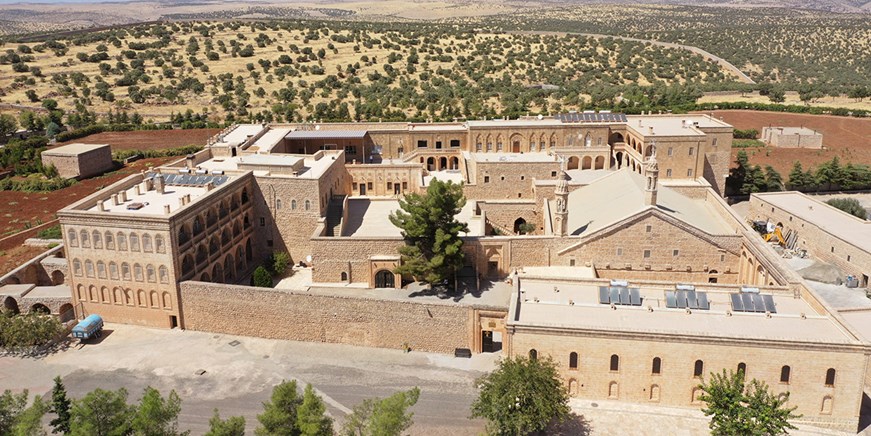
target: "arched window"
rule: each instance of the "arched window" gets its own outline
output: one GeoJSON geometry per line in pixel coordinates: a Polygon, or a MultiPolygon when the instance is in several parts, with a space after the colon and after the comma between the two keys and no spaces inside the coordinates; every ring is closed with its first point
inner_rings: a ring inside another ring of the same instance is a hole
{"type": "Polygon", "coordinates": [[[106,279],[107,277],[106,264],[102,261],[98,261],[97,264],[97,277],[101,279],[106,279]]]}
{"type": "Polygon", "coordinates": [[[140,243],[138,235],[135,233],[131,233],[130,238],[129,236],[130,250],[136,252],[140,251],[140,243]]]}
{"type": "Polygon", "coordinates": [[[105,234],[105,245],[106,249],[109,249],[114,250],[115,248],[114,238],[112,234],[112,233],[107,231],[105,234]]]}
{"type": "Polygon", "coordinates": [[[187,231],[185,226],[181,226],[178,231],[178,241],[179,245],[183,245],[187,243],[190,239],[190,236],[187,231]]]}
{"type": "Polygon", "coordinates": [[[247,203],[249,199],[248,194],[246,189],[243,189],[241,195],[241,202],[242,204],[246,204],[247,203]]]}
{"type": "Polygon", "coordinates": [[[223,229],[221,236],[221,244],[226,246],[230,244],[231,240],[230,230],[226,228],[223,229]]]}
{"type": "Polygon", "coordinates": [[[652,374],[661,374],[661,358],[657,357],[656,356],[653,360],[652,365],[652,374]]]}
{"type": "Polygon", "coordinates": [[[78,276],[82,276],[83,274],[82,265],[80,260],[74,258],[73,263],[73,269],[74,275],[78,276]]]}
{"type": "Polygon", "coordinates": [[[90,246],[90,240],[88,231],[82,229],[81,234],[81,243],[82,247],[89,248],[90,246]]]}
{"type": "Polygon", "coordinates": [[[347,281],[348,277],[347,272],[341,272],[340,276],[340,280],[343,281],[347,281]]]}
{"type": "Polygon", "coordinates": [[[120,231],[117,235],[117,240],[118,250],[121,251],[127,251],[127,241],[126,236],[122,233],[120,231]]]}
{"type": "Polygon", "coordinates": [[[615,354],[610,357],[610,371],[619,371],[619,356],[615,354]]]}
{"type": "Polygon", "coordinates": [[[97,249],[102,249],[103,247],[101,234],[100,232],[95,230],[92,234],[93,246],[97,249]]]}
{"type": "Polygon", "coordinates": [[[168,292],[164,292],[163,295],[163,308],[166,309],[172,309],[172,303],[170,294],[168,292]]]}
{"type": "Polygon", "coordinates": [[[156,252],[160,253],[164,253],[166,248],[165,245],[164,238],[160,235],[156,235],[155,238],[155,244],[156,252]]]}
{"type": "Polygon", "coordinates": [[[198,216],[194,218],[192,229],[193,227],[193,235],[196,236],[200,234],[203,230],[203,225],[202,221],[199,216],[198,216]]]}
{"type": "Polygon", "coordinates": [[[144,280],[143,270],[141,265],[137,263],[135,263],[133,268],[134,274],[134,278],[136,281],[140,281],[140,282],[144,280]]]}
{"type": "Polygon", "coordinates": [[[161,265],[158,269],[159,277],[159,281],[162,283],[168,283],[168,269],[164,266],[161,265]]]}
{"type": "Polygon", "coordinates": [[[831,368],[829,368],[826,373],[825,384],[825,385],[830,387],[834,386],[835,382],[836,373],[835,369],[831,368]]]}
{"type": "Polygon", "coordinates": [[[149,282],[156,282],[156,275],[154,266],[150,264],[149,263],[146,267],[146,280],[149,282]]]}
{"type": "Polygon", "coordinates": [[[537,360],[537,350],[533,349],[530,349],[528,353],[530,359],[533,360],[537,360]]]}
{"type": "Polygon", "coordinates": [[[78,240],[76,231],[72,229],[68,229],[68,241],[71,247],[78,247],[78,240]]]}
{"type": "Polygon", "coordinates": [[[746,374],[746,365],[744,362],[740,362],[737,367],[737,372],[740,374],[746,374]]]}
{"type": "Polygon", "coordinates": [[[786,365],[785,365],[781,368],[780,381],[782,383],[789,383],[790,379],[790,374],[791,370],[790,366],[786,365]]]}
{"type": "Polygon", "coordinates": [[[208,210],[206,213],[206,226],[211,227],[217,223],[217,218],[213,210],[208,210]]]}
{"type": "Polygon", "coordinates": [[[291,199],[291,208],[292,210],[296,210],[297,208],[297,202],[294,198],[292,201],[291,199]]]}
{"type": "Polygon", "coordinates": [[[117,265],[115,262],[110,262],[109,265],[109,275],[110,279],[117,280],[119,279],[119,273],[117,265]]]}
{"type": "Polygon", "coordinates": [[[125,280],[131,280],[131,275],[130,268],[129,264],[125,262],[121,264],[121,271],[122,279],[125,280]]]}
{"type": "Polygon", "coordinates": [[[85,276],[93,278],[94,276],[94,265],[92,261],[90,260],[86,260],[85,263],[85,276]]]}
{"type": "Polygon", "coordinates": [[[701,377],[703,373],[704,369],[704,364],[702,360],[696,360],[694,366],[693,376],[696,377],[701,377]]]}
{"type": "Polygon", "coordinates": [[[571,352],[569,356],[569,368],[572,369],[577,369],[578,365],[578,354],[575,352],[571,352]]]}
{"type": "Polygon", "coordinates": [[[152,252],[153,250],[152,239],[150,235],[148,234],[143,234],[142,239],[142,247],[144,252],[152,252]]]}
{"type": "Polygon", "coordinates": [[[304,207],[306,211],[310,210],[311,206],[311,204],[310,200],[305,200],[304,205],[304,207]]]}
{"type": "Polygon", "coordinates": [[[281,199],[276,199],[276,210],[280,210],[282,205],[281,199]]]}

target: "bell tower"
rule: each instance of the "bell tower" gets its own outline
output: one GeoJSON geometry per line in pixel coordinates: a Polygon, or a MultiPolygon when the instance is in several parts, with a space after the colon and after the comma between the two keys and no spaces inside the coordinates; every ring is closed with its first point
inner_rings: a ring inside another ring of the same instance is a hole
{"type": "Polygon", "coordinates": [[[658,164],[656,160],[656,143],[651,144],[652,150],[651,156],[647,160],[645,166],[646,187],[645,188],[645,205],[656,205],[657,201],[658,181],[658,172],[659,174],[658,164]]]}
{"type": "Polygon", "coordinates": [[[568,212],[567,208],[568,198],[568,183],[569,177],[564,168],[564,164],[561,163],[561,168],[559,181],[555,190],[555,194],[556,206],[554,216],[554,226],[553,230],[554,234],[561,236],[567,236],[567,226],[568,212]]]}

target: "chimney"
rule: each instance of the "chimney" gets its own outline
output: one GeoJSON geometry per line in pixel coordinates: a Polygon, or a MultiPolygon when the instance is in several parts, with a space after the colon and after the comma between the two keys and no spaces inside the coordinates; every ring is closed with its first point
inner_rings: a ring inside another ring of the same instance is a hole
{"type": "Polygon", "coordinates": [[[154,188],[158,193],[163,194],[165,193],[165,182],[163,177],[162,174],[158,173],[154,176],[154,178],[153,182],[154,188]]]}
{"type": "Polygon", "coordinates": [[[111,198],[113,205],[118,206],[120,203],[118,194],[112,194],[111,198]]]}
{"type": "Polygon", "coordinates": [[[120,202],[123,203],[128,201],[126,190],[123,190],[119,192],[120,202]]]}
{"type": "Polygon", "coordinates": [[[98,200],[97,203],[97,207],[99,211],[104,212],[105,212],[104,200],[98,200]]]}
{"type": "Polygon", "coordinates": [[[653,126],[649,126],[648,128],[648,132],[651,136],[652,134],[653,136],[654,132],[653,126]]]}
{"type": "Polygon", "coordinates": [[[178,198],[179,206],[180,207],[186,206],[185,205],[185,197],[183,196],[178,198]]]}
{"type": "Polygon", "coordinates": [[[209,182],[205,184],[205,188],[206,192],[209,192],[214,189],[214,184],[213,182],[209,182]]]}
{"type": "Polygon", "coordinates": [[[195,154],[188,154],[186,157],[186,167],[190,170],[194,170],[195,166],[194,162],[195,158],[195,154]]]}
{"type": "Polygon", "coordinates": [[[143,195],[142,194],[142,186],[141,184],[137,184],[136,186],[135,184],[135,192],[137,196],[143,195]]]}
{"type": "Polygon", "coordinates": [[[168,205],[164,205],[164,213],[165,215],[169,215],[170,213],[170,205],[166,204],[168,205]]]}

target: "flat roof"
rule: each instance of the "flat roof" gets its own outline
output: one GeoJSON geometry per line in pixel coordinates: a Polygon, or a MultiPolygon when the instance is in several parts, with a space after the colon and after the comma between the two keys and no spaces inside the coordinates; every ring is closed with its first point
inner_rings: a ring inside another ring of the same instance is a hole
{"type": "Polygon", "coordinates": [[[459,184],[464,182],[464,178],[462,173],[458,170],[445,170],[441,171],[432,171],[427,175],[423,177],[423,182],[424,186],[428,186],[432,180],[439,180],[444,182],[449,181],[459,184]]]}
{"type": "Polygon", "coordinates": [[[25,296],[29,299],[36,298],[71,298],[70,286],[65,285],[56,285],[52,286],[37,286],[25,296]]]}
{"type": "Polygon", "coordinates": [[[758,193],[753,195],[768,203],[815,225],[825,232],[834,236],[867,252],[871,250],[871,222],[855,217],[829,205],[815,200],[807,195],[794,191],[784,192],[758,193]]]}
{"type": "Polygon", "coordinates": [[[214,145],[222,146],[220,145],[229,146],[238,145],[243,143],[247,140],[249,136],[255,136],[267,127],[261,124],[239,124],[234,129],[227,133],[222,135],[223,137],[218,140],[214,145]]]}
{"type": "Polygon", "coordinates": [[[730,128],[733,126],[709,116],[697,114],[689,115],[645,115],[627,116],[627,127],[634,131],[638,134],[644,136],[696,136],[705,135],[699,128],[730,128]],[[654,127],[651,135],[650,127],[654,127]]]}
{"type": "Polygon", "coordinates": [[[501,119],[487,120],[471,120],[466,122],[468,127],[527,127],[550,126],[557,126],[562,125],[561,121],[552,117],[546,117],[541,119],[531,118],[508,120],[501,119]]]}
{"type": "Polygon", "coordinates": [[[321,159],[315,159],[315,155],[293,154],[279,154],[275,153],[263,154],[253,154],[231,157],[215,157],[199,164],[197,166],[208,171],[240,171],[239,165],[247,163],[258,165],[293,166],[302,159],[303,164],[302,168],[298,170],[296,175],[289,173],[274,173],[267,170],[254,170],[254,175],[259,176],[292,177],[296,178],[319,179],[336,160],[336,156],[341,152],[333,152],[325,151],[321,159]]]}
{"type": "Polygon", "coordinates": [[[62,146],[45,150],[41,154],[64,156],[75,156],[95,150],[103,148],[109,148],[109,144],[95,144],[74,143],[62,146]]]}
{"type": "MultiPolygon", "coordinates": [[[[390,199],[373,199],[357,197],[348,199],[348,217],[342,227],[342,236],[351,237],[394,237],[398,238],[402,236],[401,230],[390,222],[389,217],[391,213],[400,209],[398,200],[390,199]]],[[[475,201],[468,201],[456,217],[459,221],[468,223],[470,231],[460,236],[484,236],[484,222],[479,219],[473,219],[474,212],[477,207],[475,201]]]]}
{"type": "Polygon", "coordinates": [[[292,130],[288,128],[270,128],[269,131],[264,134],[253,143],[248,149],[251,151],[270,151],[292,130]]]}
{"type": "Polygon", "coordinates": [[[466,126],[460,123],[454,124],[440,124],[427,123],[423,124],[409,124],[408,130],[417,132],[420,131],[459,131],[466,132],[466,126]]]}
{"type": "MultiPolygon", "coordinates": [[[[164,206],[169,205],[171,214],[181,208],[179,200],[186,195],[190,195],[191,203],[208,192],[204,186],[173,186],[167,185],[163,194],[153,189],[136,195],[135,187],[126,188],[127,201],[123,202],[119,201],[118,205],[114,204],[111,198],[103,201],[104,213],[124,213],[134,215],[165,215],[164,206]],[[138,209],[128,209],[128,206],[140,206],[138,209]]],[[[85,210],[91,212],[100,212],[95,203],[85,210]]]]}
{"type": "Polygon", "coordinates": [[[770,126],[765,129],[777,130],[781,131],[778,133],[786,135],[788,134],[811,135],[817,135],[822,136],[822,134],[812,129],[803,127],[790,127],[770,126]]]}
{"type": "Polygon", "coordinates": [[[274,154],[253,154],[240,156],[236,161],[236,165],[243,164],[261,165],[282,166],[295,166],[300,162],[305,160],[305,155],[274,154]]]}
{"type": "Polygon", "coordinates": [[[368,130],[296,130],[286,134],[285,138],[289,140],[325,139],[363,139],[368,134],[368,130]]]}
{"type": "Polygon", "coordinates": [[[685,308],[666,308],[665,291],[674,291],[674,286],[634,285],[629,281],[629,288],[638,288],[641,299],[641,306],[630,306],[603,304],[599,302],[599,286],[608,286],[608,282],[594,283],[573,282],[569,280],[526,278],[520,273],[521,299],[518,312],[510,322],[545,327],[560,327],[612,331],[624,331],[748,339],[782,340],[850,344],[857,343],[831,317],[818,315],[807,302],[790,294],[770,294],[777,310],[768,317],[765,313],[727,312],[732,310],[730,294],[739,292],[737,284],[734,291],[696,286],[696,292],[705,292],[710,305],[710,310],[694,309],[689,314],[685,308]]]}
{"type": "MultiPolygon", "coordinates": [[[[642,176],[625,168],[607,175],[571,192],[568,201],[568,232],[572,235],[588,235],[623,219],[636,214],[648,208],[644,200],[646,179],[642,176]]],[[[703,199],[690,198],[660,184],[657,191],[657,201],[655,207],[662,212],[710,234],[721,235],[735,233],[732,227],[703,199]]]]}

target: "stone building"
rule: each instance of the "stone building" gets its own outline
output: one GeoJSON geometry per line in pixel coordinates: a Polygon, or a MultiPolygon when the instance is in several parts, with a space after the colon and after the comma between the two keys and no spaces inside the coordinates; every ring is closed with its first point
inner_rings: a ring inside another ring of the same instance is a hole
{"type": "Polygon", "coordinates": [[[221,132],[199,153],[121,181],[59,212],[77,314],[100,313],[110,321],[271,337],[450,352],[455,347],[480,352],[497,349],[498,336],[507,355],[549,355],[558,361],[571,395],[598,400],[614,399],[698,408],[697,375],[736,367],[790,394],[808,421],[836,428],[855,427],[868,371],[869,340],[859,335],[796,276],[720,196],[728,169],[732,127],[708,116],[626,115],[606,113],[572,113],[559,116],[443,123],[350,123],[234,126],[221,132]],[[412,278],[395,274],[404,237],[388,218],[404,195],[423,192],[434,180],[462,183],[467,202],[457,218],[469,225],[464,240],[465,265],[455,279],[483,300],[454,303],[410,295],[404,287],[412,278]],[[299,289],[258,289],[246,286],[252,269],[278,249],[310,267],[311,281],[299,289]],[[507,279],[515,287],[502,294],[495,290],[507,279]],[[435,338],[426,331],[441,331],[444,337],[435,338]]]}
{"type": "Polygon", "coordinates": [[[67,178],[86,178],[99,175],[114,168],[110,146],[106,144],[89,144],[75,143],[46,150],[41,153],[41,159],[44,166],[53,165],[57,170],[60,177],[67,178]]]}
{"type": "Polygon", "coordinates": [[[764,127],[762,133],[762,140],[768,145],[781,148],[804,148],[821,149],[823,145],[823,135],[820,133],[811,129],[802,127],[764,127]]]}

